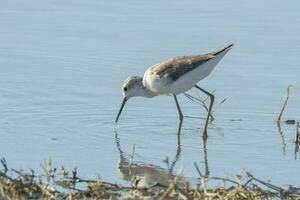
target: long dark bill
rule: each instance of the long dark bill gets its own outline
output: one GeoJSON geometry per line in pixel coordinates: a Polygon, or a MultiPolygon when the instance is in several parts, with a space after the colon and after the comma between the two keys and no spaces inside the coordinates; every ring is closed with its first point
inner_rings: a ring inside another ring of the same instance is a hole
{"type": "Polygon", "coordinates": [[[116,119],[115,122],[116,124],[118,120],[125,105],[127,101],[127,99],[128,98],[124,97],[122,102],[121,107],[118,114],[116,119]]]}

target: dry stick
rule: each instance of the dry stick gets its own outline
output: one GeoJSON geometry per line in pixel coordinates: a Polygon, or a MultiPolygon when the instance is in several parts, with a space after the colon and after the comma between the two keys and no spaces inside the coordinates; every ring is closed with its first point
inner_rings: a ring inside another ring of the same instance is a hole
{"type": "Polygon", "coordinates": [[[196,162],[194,162],[194,167],[195,165],[196,170],[202,179],[203,175],[200,170],[196,162]]]}
{"type": "Polygon", "coordinates": [[[184,200],[187,200],[188,199],[183,193],[179,191],[178,194],[179,192],[179,197],[184,200]]]}
{"type": "Polygon", "coordinates": [[[13,181],[13,178],[9,177],[5,172],[4,174],[1,170],[0,173],[0,178],[4,178],[9,180],[12,181],[13,181]]]}
{"type": "MultiPolygon", "coordinates": [[[[196,103],[199,104],[208,112],[208,107],[205,102],[206,102],[208,98],[204,99],[204,100],[199,97],[199,94],[198,97],[195,97],[187,93],[183,93],[187,98],[196,103]]],[[[226,98],[225,98],[219,103],[218,107],[215,107],[214,110],[211,111],[210,116],[210,122],[214,121],[215,119],[213,115],[213,114],[216,110],[218,108],[228,99],[226,98]]]]}
{"type": "Polygon", "coordinates": [[[253,180],[254,180],[269,188],[274,190],[280,193],[281,193],[286,190],[283,189],[283,188],[276,186],[270,183],[265,182],[259,179],[254,177],[253,175],[246,171],[245,170],[246,175],[253,180]]]}
{"type": "Polygon", "coordinates": [[[299,146],[296,142],[295,144],[294,155],[294,160],[297,160],[297,154],[299,150],[299,146]]]}
{"type": "Polygon", "coordinates": [[[171,193],[174,188],[174,183],[175,185],[178,179],[178,178],[176,175],[173,180],[170,184],[168,188],[167,188],[163,194],[160,199],[161,200],[165,199],[169,193],[171,193]]]}
{"type": "Polygon", "coordinates": [[[294,159],[297,160],[297,154],[299,150],[300,138],[299,126],[299,122],[298,121],[296,126],[297,126],[296,130],[295,141],[295,146],[294,155],[294,159]]]}
{"type": "Polygon", "coordinates": [[[296,132],[295,143],[298,145],[300,142],[300,137],[299,126],[299,122],[297,122],[297,123],[296,127],[297,125],[296,132]]]}
{"type": "Polygon", "coordinates": [[[278,121],[277,123],[278,131],[281,137],[282,143],[282,149],[285,154],[286,151],[286,146],[285,137],[281,127],[281,125],[278,121]]]}
{"type": "Polygon", "coordinates": [[[221,180],[227,182],[225,181],[238,185],[240,184],[238,182],[228,178],[214,177],[209,177],[210,180],[221,180]]]}
{"type": "MultiPolygon", "coordinates": [[[[206,100],[202,100],[199,98],[197,98],[187,93],[184,93],[185,96],[192,101],[198,104],[202,103],[201,104],[201,105],[208,113],[208,108],[205,103],[206,100]]],[[[210,114],[210,121],[213,121],[214,120],[213,113],[212,111],[210,114]]]]}
{"type": "Polygon", "coordinates": [[[1,160],[1,162],[4,168],[4,169],[5,174],[8,170],[7,164],[5,159],[4,156],[1,160]]]}
{"type": "Polygon", "coordinates": [[[287,88],[287,93],[285,101],[282,107],[277,119],[277,123],[280,123],[281,122],[281,118],[284,110],[287,104],[289,98],[291,85],[290,84],[287,88]]]}
{"type": "Polygon", "coordinates": [[[196,162],[194,162],[194,167],[195,165],[196,170],[200,176],[201,180],[200,178],[202,186],[204,191],[204,194],[207,194],[206,183],[205,182],[205,178],[201,172],[196,162]]]}
{"type": "MultiPolygon", "coordinates": [[[[221,180],[230,182],[238,185],[239,183],[235,181],[228,178],[214,177],[209,177],[209,179],[221,180]]],[[[196,170],[201,178],[204,178],[204,176],[201,172],[196,162],[194,162],[194,167],[195,165],[196,170]]],[[[207,176],[206,178],[208,178],[207,176]]]]}

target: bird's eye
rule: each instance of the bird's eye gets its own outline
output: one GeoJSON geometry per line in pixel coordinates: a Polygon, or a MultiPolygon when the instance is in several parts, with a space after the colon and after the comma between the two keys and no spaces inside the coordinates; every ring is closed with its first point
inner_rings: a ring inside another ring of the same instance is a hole
{"type": "Polygon", "coordinates": [[[126,91],[129,89],[126,87],[124,87],[123,90],[126,91]]]}

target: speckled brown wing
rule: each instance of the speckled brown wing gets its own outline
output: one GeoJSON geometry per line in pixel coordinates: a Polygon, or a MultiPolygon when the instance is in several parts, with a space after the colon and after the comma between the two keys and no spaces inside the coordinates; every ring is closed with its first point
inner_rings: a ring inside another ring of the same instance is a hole
{"type": "Polygon", "coordinates": [[[172,59],[167,60],[155,65],[151,68],[151,72],[154,74],[159,75],[160,78],[167,76],[171,78],[172,80],[176,81],[179,77],[188,72],[193,70],[210,59],[214,57],[213,55],[209,54],[204,54],[206,55],[192,56],[186,56],[176,57],[172,59]]]}
{"type": "Polygon", "coordinates": [[[189,56],[182,56],[173,58],[162,62],[151,67],[151,73],[154,74],[159,75],[161,78],[166,76],[170,77],[173,81],[175,81],[184,74],[195,69],[196,68],[205,63],[216,56],[220,53],[232,47],[234,45],[232,44],[222,49],[209,53],[201,55],[189,56]]]}

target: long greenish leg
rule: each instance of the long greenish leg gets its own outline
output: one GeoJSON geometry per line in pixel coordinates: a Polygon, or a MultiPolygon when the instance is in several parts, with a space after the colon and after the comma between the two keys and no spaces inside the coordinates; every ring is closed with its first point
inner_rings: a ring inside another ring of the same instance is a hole
{"type": "Polygon", "coordinates": [[[207,129],[209,121],[209,117],[210,117],[214,101],[214,95],[203,89],[196,85],[195,84],[195,88],[196,88],[203,92],[207,95],[208,95],[210,99],[210,103],[206,119],[204,128],[202,133],[202,137],[205,138],[207,138],[207,129]]]}
{"type": "Polygon", "coordinates": [[[173,95],[177,108],[179,114],[179,118],[181,122],[183,119],[183,115],[178,102],[176,95],[173,95]]]}

